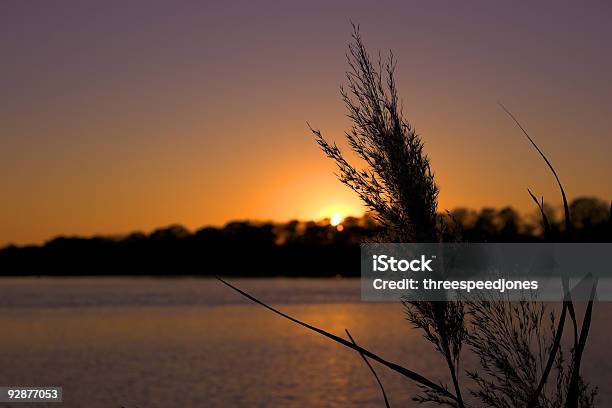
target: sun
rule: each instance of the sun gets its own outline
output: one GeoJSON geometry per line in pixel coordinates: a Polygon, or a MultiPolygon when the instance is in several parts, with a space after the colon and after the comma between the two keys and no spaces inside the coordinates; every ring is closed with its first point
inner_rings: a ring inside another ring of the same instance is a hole
{"type": "Polygon", "coordinates": [[[341,213],[335,213],[331,216],[330,220],[330,224],[333,226],[337,226],[342,222],[344,218],[341,213]]]}

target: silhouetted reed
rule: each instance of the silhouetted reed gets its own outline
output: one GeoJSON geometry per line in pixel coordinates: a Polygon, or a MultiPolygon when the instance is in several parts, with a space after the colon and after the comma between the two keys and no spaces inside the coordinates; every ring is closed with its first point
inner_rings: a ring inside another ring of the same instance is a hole
{"type": "MultiPolygon", "coordinates": [[[[534,299],[512,302],[502,298],[489,297],[470,302],[452,301],[440,302],[404,301],[407,319],[433,346],[447,366],[452,383],[451,387],[417,372],[388,361],[376,354],[359,346],[347,331],[350,341],[298,320],[266,304],[223,280],[226,285],[277,314],[358,352],[365,361],[380,386],[386,407],[390,405],[382,383],[368,359],[374,360],[414,381],[422,391],[412,399],[419,403],[434,403],[453,407],[538,408],[593,408],[596,389],[585,382],[580,374],[580,367],[590,327],[596,283],[592,284],[591,294],[580,328],[572,300],[568,279],[563,279],[565,295],[560,311],[534,299]],[[460,384],[461,354],[466,346],[476,357],[480,367],[465,371],[468,384],[460,384]],[[573,344],[566,353],[562,340],[568,314],[572,324],[573,344]]],[[[440,217],[437,211],[438,190],[420,137],[403,117],[394,77],[395,64],[392,53],[384,63],[380,57],[377,64],[372,63],[361,38],[358,27],[354,26],[352,43],[348,55],[348,89],[342,89],[341,93],[353,125],[346,137],[352,149],[368,166],[362,171],[350,165],[337,146],[327,141],[319,130],[311,128],[324,153],[338,164],[340,180],[356,192],[384,228],[378,241],[409,242],[440,242],[450,238],[454,216],[440,217]]],[[[549,239],[573,240],[573,228],[570,209],[562,183],[552,164],[533,139],[510,112],[502,105],[503,109],[519,127],[550,169],[558,184],[563,202],[563,229],[554,230],[542,197],[539,201],[532,192],[528,191],[540,211],[544,234],[549,239]]],[[[612,206],[609,215],[612,225],[612,206]]],[[[516,217],[508,213],[509,220],[516,217]]]]}
{"type": "MultiPolygon", "coordinates": [[[[358,352],[365,359],[371,359],[403,375],[416,383],[422,391],[412,399],[419,403],[432,403],[460,408],[469,407],[585,408],[594,406],[595,389],[585,382],[580,375],[580,367],[590,327],[596,283],[592,286],[591,295],[580,328],[566,279],[563,284],[566,293],[560,312],[532,299],[512,303],[503,299],[485,298],[475,302],[448,301],[444,302],[404,301],[407,319],[431,343],[446,365],[452,382],[449,386],[385,359],[359,346],[349,334],[349,341],[287,315],[222,280],[226,284],[243,295],[285,318],[303,326],[358,352]],[[476,357],[480,367],[466,372],[465,382],[461,384],[461,353],[467,347],[476,357]],[[572,324],[573,344],[565,353],[562,339],[568,314],[572,324]]],[[[347,54],[349,69],[347,73],[348,86],[340,91],[353,124],[346,136],[351,149],[366,163],[366,169],[358,169],[349,163],[336,145],[327,141],[319,130],[311,128],[324,153],[338,165],[340,181],[355,191],[385,229],[378,240],[397,242],[438,242],[448,239],[453,217],[439,217],[437,209],[438,190],[421,139],[403,116],[394,76],[395,64],[392,53],[384,62],[380,56],[376,65],[372,62],[361,39],[358,26],[354,26],[352,43],[347,54]]],[[[502,106],[520,128],[548,166],[557,181],[562,196],[564,213],[564,240],[572,239],[573,228],[565,192],[556,171],[546,156],[512,114],[502,106]]],[[[551,240],[553,230],[542,199],[538,200],[529,190],[541,213],[544,232],[551,240]]],[[[374,368],[368,364],[382,390],[386,406],[390,404],[374,368]]]]}
{"type": "MultiPolygon", "coordinates": [[[[440,240],[441,233],[437,207],[438,189],[421,138],[403,116],[394,76],[395,64],[392,52],[385,62],[379,57],[377,67],[371,60],[361,38],[358,27],[354,26],[353,43],[349,45],[347,78],[349,90],[341,88],[341,94],[353,126],[346,136],[351,148],[369,167],[364,170],[358,170],[346,161],[337,146],[328,143],[319,130],[313,130],[317,141],[326,155],[335,161],[340,170],[339,179],[356,192],[385,228],[384,240],[391,242],[436,242],[440,240]]],[[[462,408],[464,404],[458,380],[458,364],[464,336],[464,310],[462,302],[423,302],[405,301],[407,319],[417,328],[423,330],[425,337],[443,357],[449,369],[455,394],[452,398],[437,390],[428,389],[421,399],[452,404],[462,408]]]]}

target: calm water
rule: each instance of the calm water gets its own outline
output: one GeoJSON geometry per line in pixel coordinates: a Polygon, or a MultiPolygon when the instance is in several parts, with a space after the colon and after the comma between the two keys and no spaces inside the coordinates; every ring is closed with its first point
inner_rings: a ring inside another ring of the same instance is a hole
{"type": "MultiPolygon", "coordinates": [[[[0,385],[59,385],[64,387],[64,407],[339,407],[383,407],[377,386],[358,355],[243,300],[236,294],[216,281],[207,279],[90,278],[66,279],[0,279],[0,385]]],[[[445,378],[441,361],[415,331],[404,322],[401,306],[392,304],[364,304],[359,302],[359,282],[355,280],[303,280],[268,279],[231,281],[299,318],[341,335],[347,327],[359,343],[391,360],[436,378],[445,378]]],[[[612,307],[602,303],[597,307],[583,371],[600,386],[599,406],[612,405],[609,319],[612,307]]],[[[410,399],[416,387],[394,374],[378,368],[394,406],[414,406],[410,399]]]]}

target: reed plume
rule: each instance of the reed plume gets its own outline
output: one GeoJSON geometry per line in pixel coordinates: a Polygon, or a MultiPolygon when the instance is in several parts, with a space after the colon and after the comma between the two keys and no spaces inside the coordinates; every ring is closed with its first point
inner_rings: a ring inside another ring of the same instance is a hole
{"type": "MultiPolygon", "coordinates": [[[[594,406],[596,389],[585,382],[580,374],[580,366],[589,331],[596,286],[595,281],[580,329],[567,282],[563,282],[566,295],[559,312],[530,298],[514,304],[503,299],[485,298],[472,302],[450,301],[403,301],[407,319],[433,346],[446,366],[452,383],[448,385],[386,359],[360,346],[347,330],[348,340],[289,316],[225,281],[220,281],[246,297],[281,316],[359,353],[380,387],[385,406],[391,406],[381,381],[369,359],[410,379],[420,387],[420,393],[412,398],[416,403],[431,403],[459,408],[481,407],[508,408],[589,408],[594,406]],[[572,323],[574,343],[567,359],[561,343],[568,316],[572,323]],[[462,370],[460,357],[465,348],[475,355],[480,365],[476,370],[462,370]]],[[[440,242],[449,238],[447,221],[438,216],[438,189],[422,139],[404,117],[394,75],[396,65],[392,52],[384,61],[380,55],[376,63],[372,61],[363,43],[358,26],[353,25],[352,39],[347,56],[349,68],[346,74],[348,85],[341,89],[341,95],[353,125],[345,135],[350,147],[365,164],[362,170],[350,164],[336,144],[328,141],[319,130],[309,126],[323,152],[337,164],[339,180],[356,192],[367,207],[384,228],[384,234],[378,239],[389,242],[440,242]]],[[[572,234],[570,211],[561,181],[550,161],[512,114],[502,106],[517,124],[551,170],[560,189],[564,205],[565,233],[572,234]]],[[[540,201],[529,191],[540,211],[545,234],[551,234],[550,220],[546,216],[543,197],[540,201]]]]}

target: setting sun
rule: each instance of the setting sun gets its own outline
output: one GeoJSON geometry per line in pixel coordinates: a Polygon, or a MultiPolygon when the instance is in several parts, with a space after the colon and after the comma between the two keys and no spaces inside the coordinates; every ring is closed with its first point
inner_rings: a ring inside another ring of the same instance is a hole
{"type": "Polygon", "coordinates": [[[337,226],[342,222],[344,218],[341,213],[334,213],[330,219],[330,224],[333,226],[337,226]]]}

